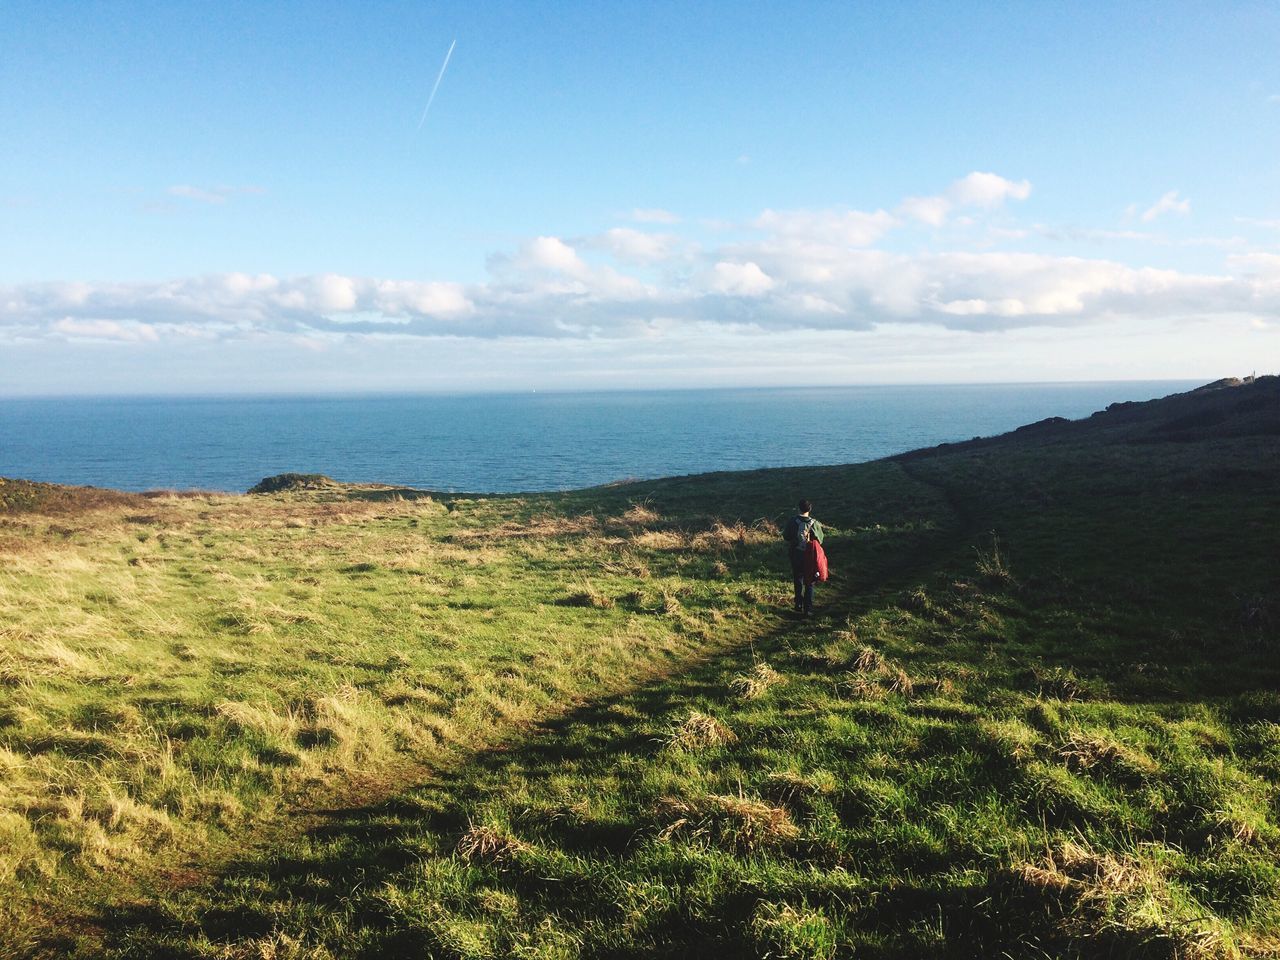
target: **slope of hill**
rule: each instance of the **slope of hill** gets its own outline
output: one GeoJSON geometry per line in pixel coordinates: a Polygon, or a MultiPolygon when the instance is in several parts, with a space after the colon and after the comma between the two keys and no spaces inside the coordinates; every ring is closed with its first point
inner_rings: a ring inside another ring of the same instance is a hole
{"type": "Polygon", "coordinates": [[[1231,383],[870,464],[687,477],[540,497],[397,500],[395,490],[322,489],[264,497],[158,500],[145,522],[129,507],[101,506],[74,518],[12,513],[5,519],[1,675],[11,696],[0,726],[0,827],[11,842],[0,878],[19,899],[10,931],[38,930],[10,952],[129,956],[778,956],[1275,956],[1280,944],[1280,378],[1231,383]],[[836,576],[814,621],[788,619],[775,524],[800,492],[817,500],[836,576]],[[195,871],[160,870],[182,853],[195,871]],[[293,822],[271,812],[305,808],[293,822]]]}

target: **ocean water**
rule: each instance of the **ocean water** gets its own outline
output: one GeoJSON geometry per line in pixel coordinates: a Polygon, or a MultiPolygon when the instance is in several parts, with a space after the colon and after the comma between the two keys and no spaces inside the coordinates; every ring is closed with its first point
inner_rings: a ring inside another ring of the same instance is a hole
{"type": "Polygon", "coordinates": [[[503,492],[569,489],[620,480],[761,467],[859,462],[933,444],[995,434],[1050,416],[1080,418],[1117,401],[1150,399],[1196,386],[1182,381],[1029,385],[896,386],[448,396],[43,398],[0,400],[0,476],[138,490],[165,488],[243,491],[263,477],[287,471],[324,473],[340,480],[403,484],[444,491],[503,492]]]}

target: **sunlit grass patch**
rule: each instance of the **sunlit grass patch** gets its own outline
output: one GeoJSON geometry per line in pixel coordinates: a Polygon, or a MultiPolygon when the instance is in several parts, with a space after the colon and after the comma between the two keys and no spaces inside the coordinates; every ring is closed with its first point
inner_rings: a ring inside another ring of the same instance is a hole
{"type": "Polygon", "coordinates": [[[792,771],[781,771],[768,774],[761,788],[763,795],[787,807],[807,812],[816,798],[830,797],[837,791],[839,784],[834,774],[826,770],[821,770],[805,775],[792,771]]]}
{"type": "Polygon", "coordinates": [[[822,911],[802,906],[766,902],[757,907],[751,918],[750,931],[761,956],[784,958],[795,960],[829,960],[837,955],[839,944],[835,927],[822,911]]]}
{"type": "Polygon", "coordinates": [[[622,514],[620,519],[628,525],[639,527],[653,526],[662,520],[661,514],[653,507],[652,501],[643,501],[630,504],[622,514]]]}
{"type": "Polygon", "coordinates": [[[674,722],[666,738],[666,743],[671,749],[679,751],[695,751],[707,748],[719,747],[736,742],[737,736],[729,727],[712,716],[696,711],[692,711],[681,720],[674,722]]]}
{"type": "Polygon", "coordinates": [[[732,680],[732,688],[741,696],[748,699],[755,699],[763,696],[771,689],[785,682],[786,678],[767,663],[761,662],[754,665],[750,672],[739,675],[732,680]]]}
{"type": "Polygon", "coordinates": [[[460,857],[467,860],[491,864],[502,864],[530,851],[529,845],[508,833],[495,827],[482,824],[471,824],[456,845],[456,851],[460,857]]]}
{"type": "Polygon", "coordinates": [[[707,795],[690,799],[664,798],[658,805],[657,816],[666,822],[660,833],[662,840],[677,837],[688,840],[707,838],[737,852],[749,853],[765,847],[775,846],[797,838],[801,832],[785,808],[772,805],[758,798],[736,794],[723,795],[707,795]]]}
{"type": "Polygon", "coordinates": [[[1130,853],[1110,853],[1070,839],[1059,841],[1039,859],[1016,868],[1019,881],[1057,915],[1056,928],[1063,936],[1077,940],[1096,939],[1111,945],[1110,949],[1137,949],[1139,944],[1161,956],[1200,958],[1241,957],[1229,924],[1203,914],[1199,903],[1171,879],[1180,857],[1151,845],[1130,853]]]}
{"type": "MultiPolygon", "coordinates": [[[[315,489],[256,497],[152,497],[143,510],[132,500],[95,502],[93,512],[74,514],[74,532],[34,511],[9,520],[24,535],[1,543],[7,561],[0,570],[0,684],[11,697],[0,712],[0,756],[8,758],[0,805],[13,858],[0,868],[0,887],[11,891],[55,881],[66,889],[104,869],[140,867],[167,848],[193,850],[246,829],[299,791],[331,791],[351,777],[393,782],[397,765],[428,759],[441,763],[565,710],[587,693],[609,690],[760,629],[772,613],[747,604],[727,619],[725,598],[686,576],[684,554],[665,554],[611,535],[605,552],[596,552],[608,516],[620,515],[627,531],[681,526],[680,515],[647,507],[562,512],[547,498],[501,501],[355,497],[328,483],[315,489]]],[[[710,527],[712,538],[743,539],[710,527]]]]}
{"type": "Polygon", "coordinates": [[[1058,754],[1071,769],[1079,771],[1101,770],[1134,779],[1138,779],[1153,774],[1159,769],[1157,763],[1143,751],[1124,742],[1104,731],[1089,731],[1077,729],[1070,732],[1058,749],[1058,754]]]}
{"type": "Polygon", "coordinates": [[[611,609],[615,604],[614,598],[603,592],[592,583],[584,580],[579,583],[577,588],[558,601],[566,606],[589,607],[600,609],[611,609]]]}

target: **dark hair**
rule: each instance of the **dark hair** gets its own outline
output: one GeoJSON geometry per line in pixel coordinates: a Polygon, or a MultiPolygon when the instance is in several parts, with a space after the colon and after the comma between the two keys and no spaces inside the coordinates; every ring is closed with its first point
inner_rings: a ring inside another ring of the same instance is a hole
{"type": "Polygon", "coordinates": [[[812,503],[807,499],[801,499],[798,504],[799,511],[803,514],[811,511],[812,507],[812,503]]]}

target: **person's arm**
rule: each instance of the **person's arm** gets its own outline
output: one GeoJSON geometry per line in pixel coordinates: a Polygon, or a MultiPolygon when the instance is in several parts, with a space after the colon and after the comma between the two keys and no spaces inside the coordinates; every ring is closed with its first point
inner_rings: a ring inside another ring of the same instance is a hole
{"type": "Polygon", "coordinates": [[[793,543],[796,536],[796,526],[794,518],[791,518],[784,527],[782,535],[783,539],[789,543],[793,543]]]}

